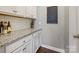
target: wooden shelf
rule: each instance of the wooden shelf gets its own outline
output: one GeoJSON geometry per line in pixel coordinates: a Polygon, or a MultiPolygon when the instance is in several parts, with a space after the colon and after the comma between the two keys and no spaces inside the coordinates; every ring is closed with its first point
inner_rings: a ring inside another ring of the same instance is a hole
{"type": "Polygon", "coordinates": [[[27,19],[36,20],[35,18],[25,17],[25,16],[12,13],[0,11],[0,15],[12,16],[13,17],[23,18],[27,19]]]}

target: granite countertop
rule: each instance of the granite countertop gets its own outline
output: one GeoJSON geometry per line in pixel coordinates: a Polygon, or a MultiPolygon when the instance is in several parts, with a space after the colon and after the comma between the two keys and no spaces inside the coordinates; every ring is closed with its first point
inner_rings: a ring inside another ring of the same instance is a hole
{"type": "Polygon", "coordinates": [[[1,35],[0,38],[0,47],[11,44],[12,43],[20,39],[33,33],[42,29],[33,29],[29,28],[31,29],[27,29],[17,30],[12,32],[8,34],[1,35]]]}

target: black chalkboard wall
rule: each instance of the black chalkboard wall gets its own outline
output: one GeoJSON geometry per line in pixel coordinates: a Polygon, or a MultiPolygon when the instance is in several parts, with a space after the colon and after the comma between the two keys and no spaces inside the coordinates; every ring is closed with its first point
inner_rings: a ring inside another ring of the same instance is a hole
{"type": "Polygon", "coordinates": [[[52,7],[47,7],[47,24],[58,24],[58,10],[57,6],[50,6],[52,7]]]}

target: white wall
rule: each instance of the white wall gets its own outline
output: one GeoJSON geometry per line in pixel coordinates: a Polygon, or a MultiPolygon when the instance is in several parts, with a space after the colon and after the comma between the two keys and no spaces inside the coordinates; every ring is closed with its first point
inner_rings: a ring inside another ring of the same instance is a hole
{"type": "Polygon", "coordinates": [[[50,46],[56,47],[62,49],[64,49],[64,40],[65,36],[64,38],[65,33],[64,30],[65,32],[64,27],[65,24],[64,21],[65,23],[64,18],[64,7],[63,6],[59,6],[58,9],[58,24],[47,24],[47,16],[46,7],[44,6],[40,7],[39,5],[38,10],[38,18],[40,22],[42,22],[41,26],[43,30],[42,32],[43,40],[42,38],[42,43],[50,46]]]}

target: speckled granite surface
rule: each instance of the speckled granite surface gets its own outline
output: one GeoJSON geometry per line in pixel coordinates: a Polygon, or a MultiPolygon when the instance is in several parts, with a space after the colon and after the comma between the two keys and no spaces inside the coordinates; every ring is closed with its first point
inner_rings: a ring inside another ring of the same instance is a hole
{"type": "Polygon", "coordinates": [[[24,29],[20,30],[14,31],[8,34],[2,35],[0,37],[0,47],[6,45],[8,45],[16,41],[21,39],[22,38],[31,34],[40,30],[42,29],[24,29]]]}

